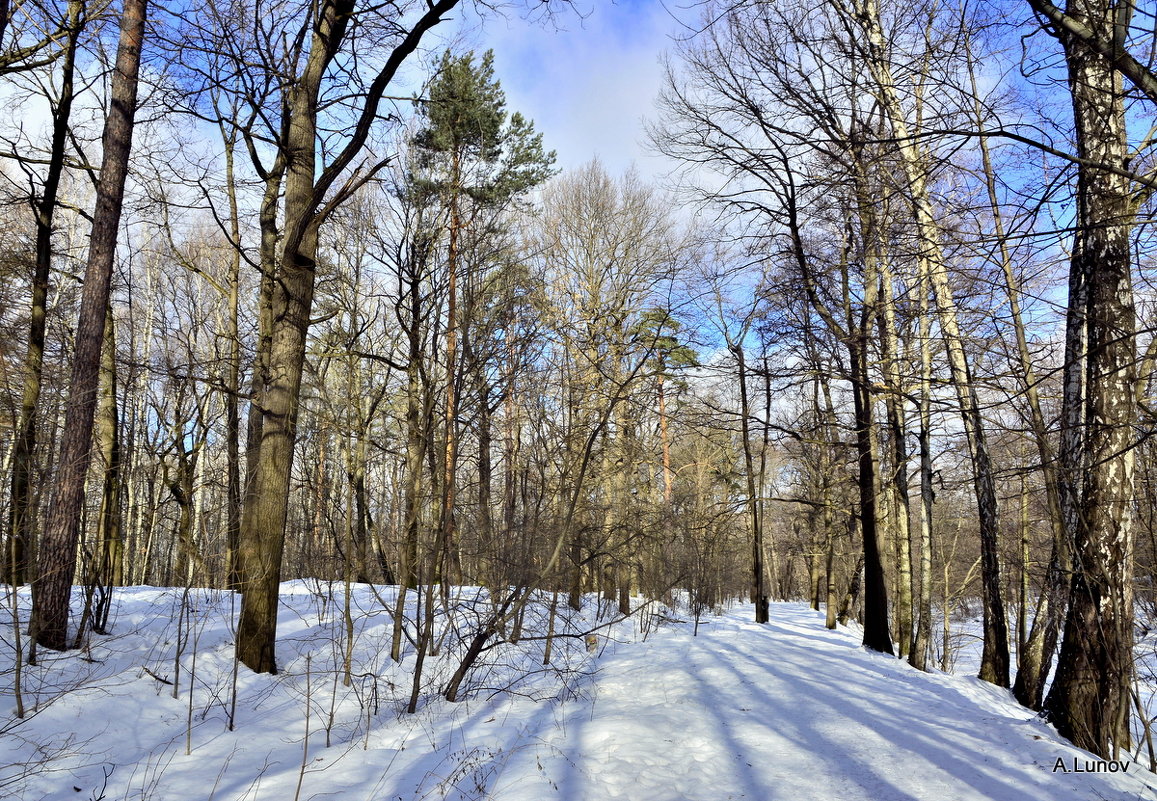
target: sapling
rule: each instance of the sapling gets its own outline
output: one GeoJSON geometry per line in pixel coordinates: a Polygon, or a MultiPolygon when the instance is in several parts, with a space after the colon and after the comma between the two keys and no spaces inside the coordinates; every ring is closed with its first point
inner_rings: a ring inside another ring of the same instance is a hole
{"type": "Polygon", "coordinates": [[[305,716],[305,735],[303,741],[302,759],[293,801],[299,801],[302,786],[308,762],[311,715],[312,695],[311,672],[311,655],[306,654],[306,693],[305,716]]]}
{"type": "Polygon", "coordinates": [[[371,684],[370,699],[368,703],[363,699],[360,699],[361,707],[366,713],[366,722],[363,746],[363,750],[368,751],[369,749],[370,736],[373,716],[377,714],[379,704],[377,675],[372,674],[363,674],[360,678],[371,680],[371,684]]]}
{"type": "MultiPolygon", "coordinates": [[[[191,755],[191,738],[194,700],[194,688],[199,640],[201,629],[194,621],[190,621],[192,628],[192,654],[189,672],[189,684],[186,729],[186,756],[191,755]]],[[[192,615],[192,608],[188,614],[192,615]]]]}
{"type": "Polygon", "coordinates": [[[555,627],[558,598],[559,594],[557,590],[553,591],[548,617],[548,624],[547,633],[542,664],[547,665],[551,663],[552,650],[555,631],[555,627]]]}
{"type": "Polygon", "coordinates": [[[433,585],[428,583],[424,600],[422,591],[416,591],[417,608],[415,618],[415,623],[417,627],[415,663],[412,680],[411,693],[406,709],[408,715],[416,712],[421,689],[421,678],[426,654],[434,623],[434,617],[432,612],[433,602],[433,585]]]}
{"type": "MultiPolygon", "coordinates": [[[[346,507],[344,560],[343,582],[344,586],[343,607],[343,622],[345,629],[345,650],[343,662],[343,685],[349,687],[351,683],[351,676],[354,642],[354,622],[352,612],[352,575],[353,525],[354,503],[352,481],[348,487],[346,507]]],[[[348,440],[343,448],[349,461],[348,440]]]]}
{"type": "Polygon", "coordinates": [[[177,626],[176,645],[174,657],[174,665],[172,697],[176,700],[179,696],[181,661],[188,638],[188,625],[187,616],[189,612],[189,595],[190,589],[187,584],[183,589],[177,619],[177,626]]]}
{"type": "Polygon", "coordinates": [[[1133,762],[1137,762],[1140,756],[1142,747],[1147,747],[1149,762],[1149,771],[1157,773],[1157,752],[1155,752],[1152,730],[1155,719],[1148,716],[1142,704],[1139,691],[1140,679],[1135,676],[1131,690],[1131,694],[1134,707],[1141,730],[1141,735],[1138,739],[1137,748],[1133,762]]]}
{"type": "MultiPolygon", "coordinates": [[[[339,677],[339,671],[335,668],[332,672],[331,698],[327,717],[325,725],[326,745],[328,749],[331,745],[331,734],[336,721],[337,692],[339,677]]],[[[348,672],[344,675],[348,676],[348,672]]]]}
{"type": "MultiPolygon", "coordinates": [[[[230,698],[228,712],[228,730],[233,731],[235,727],[238,677],[240,660],[234,656],[232,663],[230,686],[230,698]]],[[[230,609],[229,624],[231,636],[236,637],[236,600],[238,596],[237,591],[230,591],[230,609]]]]}
{"type": "Polygon", "coordinates": [[[25,715],[22,684],[23,676],[23,645],[20,619],[19,615],[18,588],[13,584],[7,584],[8,598],[12,618],[13,642],[14,652],[13,691],[15,703],[15,714],[18,719],[23,719],[25,715]]]}
{"type": "Polygon", "coordinates": [[[237,752],[236,747],[225,759],[215,779],[214,784],[206,800],[207,801],[212,801],[223,779],[233,758],[237,752]]]}
{"type": "Polygon", "coordinates": [[[401,660],[401,654],[402,636],[404,632],[404,615],[407,591],[405,583],[399,585],[397,598],[394,611],[391,645],[391,660],[398,664],[401,660]]]}

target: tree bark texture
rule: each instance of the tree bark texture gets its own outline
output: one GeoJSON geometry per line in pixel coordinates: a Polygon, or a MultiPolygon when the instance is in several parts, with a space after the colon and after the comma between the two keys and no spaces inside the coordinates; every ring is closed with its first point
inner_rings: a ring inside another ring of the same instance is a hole
{"type": "MultiPolygon", "coordinates": [[[[1070,532],[1073,564],[1068,613],[1056,674],[1044,708],[1059,732],[1079,746],[1108,759],[1127,744],[1132,663],[1133,619],[1134,451],[1136,440],[1136,325],[1131,278],[1130,234],[1135,208],[1127,180],[1093,164],[1125,169],[1129,163],[1122,80],[1109,59],[1081,39],[1062,35],[1069,75],[1079,156],[1085,160],[1078,171],[1076,239],[1070,264],[1071,284],[1084,289],[1070,298],[1070,306],[1081,304],[1084,308],[1070,318],[1083,328],[1086,345],[1083,400],[1066,392],[1064,404],[1082,403],[1084,414],[1082,448],[1061,464],[1067,480],[1080,483],[1080,511],[1070,532]]],[[[1116,3],[1105,0],[1071,0],[1066,7],[1068,15],[1112,37],[1116,3]]],[[[1076,340],[1083,331],[1069,331],[1076,340]]]]}
{"type": "Polygon", "coordinates": [[[78,322],[74,358],[61,447],[41,549],[39,571],[33,583],[32,637],[39,645],[57,650],[66,649],[71,587],[74,575],[86,476],[90,460],[102,348],[136,109],[139,70],[148,0],[124,0],[116,63],[110,86],[110,100],[102,139],[103,153],[78,322]]]}

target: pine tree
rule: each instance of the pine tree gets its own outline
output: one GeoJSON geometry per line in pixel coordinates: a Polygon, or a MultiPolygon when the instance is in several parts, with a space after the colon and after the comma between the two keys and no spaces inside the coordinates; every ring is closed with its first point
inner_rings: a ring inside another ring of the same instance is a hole
{"type": "Polygon", "coordinates": [[[507,120],[504,92],[494,74],[493,52],[488,50],[477,64],[473,52],[459,55],[445,52],[420,112],[425,124],[412,139],[415,169],[410,179],[411,192],[442,204],[447,214],[447,296],[445,338],[446,387],[443,411],[444,437],[440,510],[436,548],[437,574],[444,581],[456,529],[454,514],[456,484],[459,338],[464,334],[459,307],[460,254],[463,232],[475,226],[483,213],[508,206],[552,176],[555,153],[545,151],[532,123],[516,112],[507,120]]]}

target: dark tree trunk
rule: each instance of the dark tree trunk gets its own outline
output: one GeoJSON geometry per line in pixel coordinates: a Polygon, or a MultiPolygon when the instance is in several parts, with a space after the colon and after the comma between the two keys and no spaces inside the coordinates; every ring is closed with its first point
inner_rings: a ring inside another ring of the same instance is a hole
{"type": "Polygon", "coordinates": [[[36,205],[36,246],[28,343],[24,364],[24,380],[20,414],[12,454],[11,485],[8,538],[0,574],[12,585],[24,584],[28,579],[28,559],[35,515],[32,488],[39,417],[38,408],[41,395],[47,312],[47,300],[52,259],[52,229],[67,145],[74,94],[75,59],[78,39],[85,23],[83,2],[74,1],[69,4],[67,35],[61,57],[60,96],[53,111],[53,125],[48,167],[41,195],[36,205]]]}
{"type": "MultiPolygon", "coordinates": [[[[888,604],[886,584],[877,535],[876,482],[876,462],[874,450],[874,429],[866,350],[864,344],[848,344],[854,372],[853,392],[860,506],[860,524],[863,543],[864,567],[864,646],[888,654],[894,654],[888,619],[888,604]]],[[[864,321],[864,331],[870,330],[870,322],[864,321]]]]}
{"type": "Polygon", "coordinates": [[[752,533],[752,579],[750,596],[755,608],[755,622],[760,623],[769,623],[769,598],[765,584],[763,554],[763,534],[760,497],[757,492],[755,471],[750,430],[750,405],[746,384],[747,374],[745,357],[743,346],[737,343],[732,345],[731,349],[737,359],[740,397],[741,433],[745,464],[748,514],[752,533]]]}
{"type": "Polygon", "coordinates": [[[33,584],[32,635],[37,644],[56,650],[66,649],[71,587],[74,574],[86,475],[89,465],[101,359],[115,253],[136,113],[138,78],[148,0],[125,0],[116,63],[110,86],[110,100],[103,137],[103,160],[100,172],[79,318],[76,331],[74,361],[59,461],[41,548],[38,574],[33,584]]]}

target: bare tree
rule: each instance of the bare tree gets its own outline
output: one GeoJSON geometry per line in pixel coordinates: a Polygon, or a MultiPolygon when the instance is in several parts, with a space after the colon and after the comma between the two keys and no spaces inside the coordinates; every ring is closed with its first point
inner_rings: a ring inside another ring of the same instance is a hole
{"type": "Polygon", "coordinates": [[[327,0],[311,11],[295,38],[300,44],[300,69],[282,93],[275,163],[269,170],[262,167],[252,139],[247,140],[260,174],[267,175],[266,207],[276,203],[283,185],[283,229],[263,238],[264,247],[277,249],[263,258],[262,326],[249,435],[249,472],[243,508],[240,539],[242,607],[238,627],[237,658],[256,672],[276,672],[275,653],[276,619],[300,389],[317,272],[318,231],[331,212],[383,164],[350,170],[368,142],[386,91],[402,64],[423,38],[459,0],[441,0],[425,8],[417,19],[403,23],[401,15],[388,21],[394,45],[365,90],[343,146],[336,153],[318,153],[318,115],[323,91],[333,75],[335,60],[352,42],[354,19],[373,12],[361,11],[351,0],[327,0]],[[318,156],[325,160],[318,173],[318,156]]]}
{"type": "Polygon", "coordinates": [[[33,583],[33,612],[32,635],[38,645],[58,650],[66,649],[70,596],[75,564],[86,473],[89,465],[101,359],[115,253],[136,113],[138,79],[148,0],[125,0],[117,56],[103,138],[103,156],[92,226],[68,404],[66,408],[63,441],[41,548],[38,574],[33,583]]]}
{"type": "Polygon", "coordinates": [[[60,187],[66,160],[75,90],[75,69],[80,37],[86,23],[84,3],[75,0],[69,3],[67,24],[60,56],[60,89],[52,110],[52,130],[48,164],[40,194],[36,201],[36,246],[27,350],[24,362],[24,385],[16,437],[12,453],[11,490],[7,537],[2,573],[15,585],[27,581],[29,552],[34,512],[31,488],[33,476],[46,339],[47,303],[53,252],[52,234],[60,187]]]}

